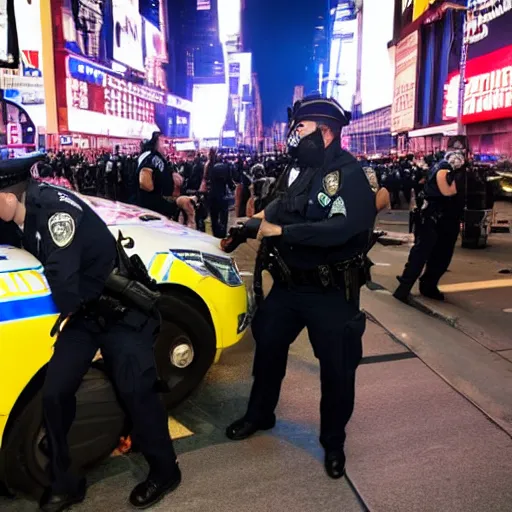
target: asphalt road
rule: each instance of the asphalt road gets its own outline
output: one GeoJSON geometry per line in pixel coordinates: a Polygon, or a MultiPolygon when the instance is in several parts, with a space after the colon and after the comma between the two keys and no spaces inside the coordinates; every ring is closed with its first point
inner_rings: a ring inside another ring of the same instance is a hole
{"type": "MultiPolygon", "coordinates": [[[[319,368],[304,331],[292,346],[275,429],[239,443],[230,442],[224,436],[225,426],[244,413],[250,390],[253,340],[249,332],[243,341],[225,353],[193,396],[171,413],[181,427],[172,430],[185,436],[175,441],[184,477],[180,488],[155,507],[155,511],[228,512],[280,512],[290,510],[297,512],[347,512],[369,510],[380,512],[509,512],[512,501],[512,439],[450,384],[450,380],[423,362],[429,349],[441,362],[448,357],[447,348],[453,337],[449,327],[436,329],[431,318],[411,310],[414,333],[428,347],[413,354],[406,345],[412,334],[401,326],[386,329],[370,320],[364,339],[364,362],[358,370],[355,413],[348,427],[347,452],[347,478],[333,482],[324,473],[322,461],[323,454],[318,442],[319,406],[319,368]],[[427,337],[438,332],[437,346],[421,338],[424,332],[427,337]]],[[[72,509],[78,512],[119,511],[130,510],[127,500],[130,489],[145,476],[146,465],[138,454],[111,457],[88,475],[89,489],[86,502],[72,509]]],[[[33,511],[36,504],[22,499],[8,500],[0,498],[0,511],[5,512],[33,511]]],[[[247,245],[237,255],[240,268],[250,280],[255,252],[247,245]]],[[[394,313],[393,322],[407,315],[407,305],[395,306],[390,296],[374,295],[394,313]]],[[[385,310],[378,302],[366,301],[370,313],[378,318],[385,310]]]]}

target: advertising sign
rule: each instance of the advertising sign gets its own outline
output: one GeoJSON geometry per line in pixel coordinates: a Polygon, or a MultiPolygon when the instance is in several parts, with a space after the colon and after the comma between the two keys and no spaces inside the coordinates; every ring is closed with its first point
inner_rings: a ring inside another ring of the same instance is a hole
{"type": "Polygon", "coordinates": [[[391,127],[392,133],[398,133],[413,130],[415,123],[416,89],[417,72],[418,44],[419,39],[418,30],[408,36],[398,43],[396,48],[395,65],[394,96],[392,106],[392,112],[391,127]]]}
{"type": "Polygon", "coordinates": [[[144,71],[142,36],[142,19],[139,12],[139,0],[112,0],[113,28],[113,59],[132,68],[140,71],[144,71]]]}
{"type": "MultiPolygon", "coordinates": [[[[468,124],[512,117],[512,45],[483,56],[468,60],[466,67],[466,81],[462,122],[468,124]]],[[[457,116],[458,94],[460,78],[459,73],[454,73],[449,79],[445,86],[443,112],[443,119],[448,120],[454,120],[457,116]]]]}
{"type": "Polygon", "coordinates": [[[361,87],[362,109],[363,114],[391,105],[393,98],[393,83],[394,71],[393,52],[388,49],[388,43],[393,39],[394,17],[394,0],[366,0],[363,20],[362,39],[361,87]]]}
{"type": "Polygon", "coordinates": [[[32,77],[42,77],[42,32],[40,8],[40,0],[21,0],[14,3],[14,9],[17,25],[20,29],[18,35],[18,42],[22,64],[23,76],[32,77]]]}
{"type": "Polygon", "coordinates": [[[512,0],[469,0],[469,7],[472,11],[473,15],[468,21],[466,25],[466,37],[469,43],[468,56],[469,59],[479,57],[509,45],[512,45],[512,30],[509,29],[512,25],[512,0]]]}
{"type": "Polygon", "coordinates": [[[19,61],[19,55],[16,34],[16,25],[13,12],[13,0],[0,0],[0,68],[7,68],[14,69],[18,67],[19,61]]]}
{"type": "Polygon", "coordinates": [[[146,137],[159,128],[156,123],[156,111],[157,105],[165,105],[167,98],[163,92],[130,82],[112,74],[105,69],[74,57],[68,57],[66,87],[68,111],[68,127],[70,131],[92,134],[125,137],[146,137]]]}

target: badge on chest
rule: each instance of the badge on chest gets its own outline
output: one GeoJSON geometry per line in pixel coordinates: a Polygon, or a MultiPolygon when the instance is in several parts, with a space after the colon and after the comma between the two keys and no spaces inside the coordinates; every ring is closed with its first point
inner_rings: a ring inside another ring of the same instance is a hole
{"type": "Polygon", "coordinates": [[[323,179],[323,188],[325,192],[329,197],[333,197],[338,191],[340,187],[340,171],[334,171],[326,175],[323,179]]]}

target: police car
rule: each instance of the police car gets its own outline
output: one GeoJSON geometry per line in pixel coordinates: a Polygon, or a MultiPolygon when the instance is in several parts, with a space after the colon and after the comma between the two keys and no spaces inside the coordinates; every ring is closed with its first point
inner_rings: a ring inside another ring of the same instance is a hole
{"type": "MultiPolygon", "coordinates": [[[[221,352],[241,339],[250,321],[250,302],[235,262],[218,248],[218,241],[207,235],[170,221],[153,212],[136,207],[97,198],[79,196],[105,220],[116,239],[120,230],[124,237],[131,239],[125,248],[128,254],[139,254],[154,280],[159,283],[162,293],[161,307],[162,323],[161,331],[155,346],[155,358],[166,402],[170,408],[181,402],[194,390],[221,352]]],[[[8,246],[0,246],[0,480],[10,488],[36,496],[48,482],[46,473],[47,453],[42,417],[41,389],[55,339],[49,335],[57,319],[57,313],[41,263],[26,251],[8,246]]],[[[77,394],[77,415],[69,437],[73,461],[81,467],[90,466],[107,456],[118,443],[120,436],[127,432],[126,418],[102,366],[99,353],[77,394]]]]}

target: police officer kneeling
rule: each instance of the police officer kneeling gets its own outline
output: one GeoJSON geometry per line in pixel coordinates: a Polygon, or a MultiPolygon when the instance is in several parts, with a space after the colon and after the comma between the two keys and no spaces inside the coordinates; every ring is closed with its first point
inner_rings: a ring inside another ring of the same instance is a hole
{"type": "Polygon", "coordinates": [[[354,157],[340,147],[341,128],[349,123],[350,117],[336,101],[319,97],[309,97],[297,103],[290,113],[290,152],[294,160],[276,187],[278,196],[258,215],[262,218],[258,236],[263,241],[260,248],[267,256],[264,266],[270,271],[274,280],[273,288],[260,306],[253,321],[252,330],[256,345],[253,373],[254,381],[246,414],[227,428],[226,435],[233,440],[242,440],[261,430],[272,429],[276,420],[274,412],[278,402],[282,380],[285,376],[289,346],[306,326],[315,355],[319,359],[322,391],[320,441],[325,450],[325,467],[329,477],[338,478],[344,476],[345,464],[344,446],[346,426],[353,412],[356,370],[362,356],[362,338],[365,328],[365,317],[359,306],[360,287],[364,284],[363,257],[372,233],[376,214],[375,197],[364,171],[354,157]]]}
{"type": "MultiPolygon", "coordinates": [[[[169,432],[167,415],[156,391],[157,375],[154,362],[153,345],[160,324],[155,302],[146,308],[140,301],[133,301],[133,295],[118,295],[115,290],[119,282],[131,290],[141,286],[144,279],[151,288],[151,279],[139,268],[140,281],[123,278],[123,272],[117,273],[129,260],[104,223],[90,207],[73,194],[62,189],[28,180],[26,165],[14,161],[11,165],[9,187],[0,192],[0,218],[11,227],[16,227],[23,247],[41,261],[62,321],[47,372],[43,392],[43,411],[50,459],[51,487],[44,493],[40,504],[43,511],[58,512],[85,498],[85,479],[72,471],[67,436],[74,419],[76,406],[75,394],[97,351],[101,349],[102,355],[133,424],[133,437],[148,462],[150,470],[147,480],[136,486],[130,496],[130,503],[137,508],[147,508],[179,485],[182,478],[169,432]]],[[[6,174],[4,167],[0,172],[0,190],[6,174]]],[[[156,293],[147,293],[148,297],[157,297],[156,293]]]]}

